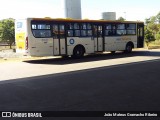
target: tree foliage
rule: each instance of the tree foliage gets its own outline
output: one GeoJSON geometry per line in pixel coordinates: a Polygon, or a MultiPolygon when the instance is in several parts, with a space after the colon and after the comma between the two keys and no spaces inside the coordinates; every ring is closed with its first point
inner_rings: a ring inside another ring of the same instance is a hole
{"type": "Polygon", "coordinates": [[[12,45],[15,41],[15,34],[14,30],[15,32],[14,21],[13,19],[4,19],[6,20],[2,20],[0,24],[1,24],[0,30],[1,32],[0,31],[1,36],[0,34],[1,38],[1,40],[5,42],[9,45],[10,45],[10,49],[12,45]]]}
{"type": "Polygon", "coordinates": [[[121,21],[125,21],[125,18],[121,17],[119,17],[118,20],[121,21]]]}
{"type": "Polygon", "coordinates": [[[2,29],[2,22],[0,20],[0,41],[1,41],[2,29]]]}
{"type": "Polygon", "coordinates": [[[152,35],[152,31],[151,31],[145,27],[145,38],[146,42],[149,42],[155,40],[155,38],[153,34],[152,35]]]}
{"type": "Polygon", "coordinates": [[[145,37],[146,41],[159,40],[160,40],[160,12],[155,16],[153,16],[149,18],[145,19],[146,28],[145,29],[145,37]]]}
{"type": "Polygon", "coordinates": [[[156,16],[157,21],[160,25],[160,11],[156,16]]]}

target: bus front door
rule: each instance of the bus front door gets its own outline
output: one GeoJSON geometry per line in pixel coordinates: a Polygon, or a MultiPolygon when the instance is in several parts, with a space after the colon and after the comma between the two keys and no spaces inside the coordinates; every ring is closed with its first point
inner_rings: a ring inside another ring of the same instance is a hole
{"type": "Polygon", "coordinates": [[[104,47],[103,48],[104,44],[103,46],[104,41],[103,32],[103,27],[100,25],[94,25],[94,41],[95,51],[98,52],[102,52],[104,47]]]}
{"type": "Polygon", "coordinates": [[[66,42],[65,29],[65,25],[61,24],[54,24],[53,27],[53,55],[66,55],[66,42]]]}
{"type": "Polygon", "coordinates": [[[138,36],[137,41],[137,47],[140,48],[144,47],[144,24],[140,23],[136,26],[138,27],[137,31],[138,29],[137,34],[137,38],[138,36]]]}

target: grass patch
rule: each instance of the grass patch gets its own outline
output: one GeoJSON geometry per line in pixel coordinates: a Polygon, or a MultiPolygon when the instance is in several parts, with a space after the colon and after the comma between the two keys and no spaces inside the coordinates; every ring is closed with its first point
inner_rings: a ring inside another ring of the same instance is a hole
{"type": "Polygon", "coordinates": [[[160,46],[160,40],[157,40],[149,42],[149,45],[153,46],[158,45],[156,46],[160,46]]]}
{"type": "Polygon", "coordinates": [[[152,41],[148,43],[148,49],[160,49],[160,40],[154,40],[156,41],[152,41]]]}

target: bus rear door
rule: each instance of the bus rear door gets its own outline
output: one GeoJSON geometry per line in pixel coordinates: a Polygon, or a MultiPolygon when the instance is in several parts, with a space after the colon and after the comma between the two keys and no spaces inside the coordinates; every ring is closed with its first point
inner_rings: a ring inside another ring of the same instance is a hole
{"type": "Polygon", "coordinates": [[[94,27],[94,41],[95,47],[95,51],[100,52],[102,52],[104,49],[104,41],[103,30],[103,26],[101,25],[96,25],[92,26],[94,27]]]}
{"type": "Polygon", "coordinates": [[[53,24],[53,54],[56,55],[66,55],[67,54],[66,45],[66,35],[65,32],[66,34],[65,29],[65,25],[63,24],[53,24]]]}

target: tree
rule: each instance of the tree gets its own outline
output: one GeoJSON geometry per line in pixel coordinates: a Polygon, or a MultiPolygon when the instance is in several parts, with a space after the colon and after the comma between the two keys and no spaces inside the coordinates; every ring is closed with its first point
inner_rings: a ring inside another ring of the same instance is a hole
{"type": "Polygon", "coordinates": [[[150,18],[146,18],[145,21],[145,23],[147,26],[150,22],[150,18]]]}
{"type": "Polygon", "coordinates": [[[159,30],[156,35],[156,40],[160,40],[160,23],[157,25],[159,30]]]}
{"type": "Polygon", "coordinates": [[[156,40],[160,40],[160,33],[157,33],[156,36],[156,40]]]}
{"type": "Polygon", "coordinates": [[[160,20],[159,22],[160,18],[160,13],[158,13],[157,16],[153,16],[147,19],[145,19],[146,28],[145,31],[145,37],[148,42],[154,40],[155,40],[158,39],[156,40],[160,39],[160,34],[159,36],[160,30],[160,20]]]}
{"type": "Polygon", "coordinates": [[[153,23],[149,23],[151,24],[148,24],[148,29],[150,29],[154,35],[157,34],[158,30],[159,31],[158,25],[153,23]]]}
{"type": "Polygon", "coordinates": [[[119,17],[118,20],[121,21],[125,21],[125,18],[121,17],[119,17]]]}
{"type": "Polygon", "coordinates": [[[157,22],[156,17],[157,16],[152,16],[150,19],[150,23],[156,23],[157,22]]]}
{"type": "Polygon", "coordinates": [[[145,28],[145,38],[146,42],[149,42],[155,40],[154,35],[151,33],[153,32],[146,28],[148,27],[145,27],[145,28]]]}
{"type": "Polygon", "coordinates": [[[1,41],[2,29],[2,22],[0,20],[0,41],[1,41]]]}
{"type": "Polygon", "coordinates": [[[15,42],[15,35],[14,28],[15,30],[14,25],[14,20],[12,19],[5,19],[7,20],[2,20],[1,23],[1,36],[0,34],[2,41],[3,41],[7,43],[10,47],[11,48],[13,43],[15,42]]]}
{"type": "Polygon", "coordinates": [[[156,17],[158,23],[160,24],[160,12],[159,12],[156,17]]]}

